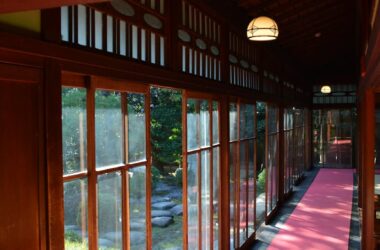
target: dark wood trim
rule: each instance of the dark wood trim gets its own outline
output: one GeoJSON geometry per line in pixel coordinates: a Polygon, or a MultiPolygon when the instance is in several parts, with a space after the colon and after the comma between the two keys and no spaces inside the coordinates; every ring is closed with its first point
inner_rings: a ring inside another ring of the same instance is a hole
{"type": "Polygon", "coordinates": [[[52,0],[48,1],[42,0],[18,1],[14,1],[10,2],[5,0],[1,0],[0,3],[0,13],[15,12],[32,10],[39,9],[45,9],[63,6],[67,5],[86,4],[100,2],[108,2],[111,0],[52,0]]]}
{"type": "Polygon", "coordinates": [[[45,114],[45,125],[46,129],[45,133],[46,155],[47,191],[48,221],[48,249],[64,249],[64,243],[63,238],[64,232],[64,219],[63,208],[64,204],[63,197],[63,186],[62,171],[63,167],[62,150],[61,107],[61,83],[60,68],[56,61],[46,60],[45,64],[44,81],[45,114]]]}
{"type": "Polygon", "coordinates": [[[362,144],[364,145],[363,152],[362,170],[363,200],[362,225],[362,249],[375,249],[374,238],[374,225],[375,221],[374,214],[375,210],[374,205],[374,166],[375,132],[375,97],[372,89],[366,89],[363,94],[361,114],[362,113],[365,123],[362,129],[362,144]]]}

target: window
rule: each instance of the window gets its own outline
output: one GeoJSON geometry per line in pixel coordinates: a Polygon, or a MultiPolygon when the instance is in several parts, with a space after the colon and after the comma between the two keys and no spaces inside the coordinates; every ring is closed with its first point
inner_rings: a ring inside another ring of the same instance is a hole
{"type": "Polygon", "coordinates": [[[219,154],[220,150],[219,135],[219,103],[211,98],[200,98],[195,94],[186,99],[187,110],[185,115],[187,130],[187,135],[186,152],[184,152],[184,159],[187,163],[185,172],[186,178],[185,206],[187,214],[186,219],[188,232],[187,236],[188,242],[188,249],[218,249],[219,243],[219,194],[219,154]]]}
{"type": "Polygon", "coordinates": [[[127,245],[131,249],[146,249],[147,227],[149,223],[147,212],[147,186],[150,176],[150,164],[147,160],[147,122],[149,118],[146,113],[148,100],[144,87],[125,89],[124,85],[118,84],[111,84],[115,89],[102,89],[107,80],[93,81],[89,89],[74,87],[62,87],[62,123],[64,168],[63,173],[64,183],[65,249],[77,248],[84,249],[90,248],[113,249],[120,249],[127,245]]]}
{"type": "Polygon", "coordinates": [[[254,214],[255,208],[255,194],[256,190],[255,175],[255,156],[256,136],[255,113],[256,109],[254,104],[244,103],[239,101],[230,103],[230,108],[229,112],[230,120],[230,204],[230,235],[231,248],[242,246],[255,230],[255,218],[254,214]]]}

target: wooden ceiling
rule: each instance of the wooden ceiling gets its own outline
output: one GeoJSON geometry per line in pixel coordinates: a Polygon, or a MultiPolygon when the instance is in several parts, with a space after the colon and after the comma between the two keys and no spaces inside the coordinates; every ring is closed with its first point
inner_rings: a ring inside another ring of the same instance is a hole
{"type": "Polygon", "coordinates": [[[290,57],[299,64],[301,69],[309,76],[313,77],[316,82],[321,81],[334,81],[334,79],[348,78],[346,80],[335,80],[338,83],[346,83],[351,80],[354,84],[358,74],[358,38],[359,34],[358,29],[358,20],[357,13],[358,1],[354,0],[230,0],[240,7],[250,19],[262,15],[266,15],[273,18],[277,23],[279,27],[279,38],[273,42],[267,42],[262,46],[275,47],[290,57]]]}

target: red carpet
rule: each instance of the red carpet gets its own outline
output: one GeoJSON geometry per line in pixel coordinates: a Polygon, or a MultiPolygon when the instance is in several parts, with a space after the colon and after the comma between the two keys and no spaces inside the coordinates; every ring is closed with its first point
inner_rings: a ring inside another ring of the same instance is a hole
{"type": "Polygon", "coordinates": [[[348,249],[351,214],[353,186],[353,169],[321,169],[313,182],[302,199],[279,232],[272,241],[268,249],[273,250],[277,249],[302,250],[308,249],[323,250],[329,250],[348,249]]]}

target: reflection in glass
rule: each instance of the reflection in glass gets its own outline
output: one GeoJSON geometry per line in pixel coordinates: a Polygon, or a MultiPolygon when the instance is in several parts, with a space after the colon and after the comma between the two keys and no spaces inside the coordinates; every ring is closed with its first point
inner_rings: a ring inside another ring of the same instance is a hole
{"type": "Polygon", "coordinates": [[[62,90],[62,133],[63,165],[63,174],[70,174],[87,170],[87,130],[86,107],[86,90],[78,88],[68,88],[64,87],[62,90]]]}
{"type": "Polygon", "coordinates": [[[213,149],[213,233],[214,245],[214,249],[219,249],[218,244],[219,246],[219,227],[220,229],[219,222],[219,181],[220,177],[219,164],[220,166],[219,151],[220,153],[219,147],[217,147],[213,149]]]}
{"type": "Polygon", "coordinates": [[[104,247],[102,248],[107,249],[107,247],[121,249],[122,247],[122,215],[121,210],[122,206],[121,197],[121,177],[119,171],[114,173],[106,174],[98,176],[98,202],[97,206],[98,210],[98,243],[99,247],[104,247]],[[105,238],[105,241],[101,240],[105,238]]]}
{"type": "Polygon", "coordinates": [[[146,159],[146,142],[145,111],[145,94],[128,94],[127,98],[128,106],[128,162],[134,162],[144,160],[146,159]]]}
{"type": "Polygon", "coordinates": [[[129,180],[129,222],[130,226],[129,230],[130,238],[130,249],[135,249],[137,250],[146,248],[146,198],[146,166],[136,167],[128,170],[129,180]]]}
{"type": "Polygon", "coordinates": [[[213,144],[215,144],[219,143],[219,113],[218,102],[216,102],[214,101],[212,105],[213,105],[212,111],[213,133],[213,144]]]}
{"type": "Polygon", "coordinates": [[[210,196],[211,186],[210,169],[211,168],[210,163],[210,151],[202,151],[201,154],[201,205],[202,214],[201,212],[202,220],[202,249],[210,249],[210,243],[211,235],[210,237],[211,217],[210,219],[211,211],[210,196]]]}
{"type": "Polygon", "coordinates": [[[237,104],[235,103],[230,103],[229,116],[230,139],[230,141],[234,141],[238,139],[238,125],[237,118],[238,120],[237,111],[237,104]]]}
{"type": "Polygon", "coordinates": [[[200,141],[201,147],[208,146],[210,145],[210,118],[209,105],[208,101],[200,101],[200,125],[199,123],[200,129],[200,141]]]}
{"type": "Polygon", "coordinates": [[[248,210],[248,236],[249,236],[254,232],[255,228],[254,229],[255,224],[254,213],[255,206],[254,205],[255,194],[254,192],[255,186],[254,165],[254,140],[251,140],[247,143],[249,143],[248,148],[249,151],[248,156],[248,204],[247,202],[248,210]]]}
{"type": "Polygon", "coordinates": [[[198,180],[197,176],[198,163],[198,159],[196,154],[188,155],[187,164],[187,182],[188,208],[187,206],[188,214],[188,249],[198,249],[198,241],[199,237],[198,232],[199,225],[198,224],[198,194],[199,196],[198,187],[198,180]]]}
{"type": "Polygon", "coordinates": [[[77,179],[77,180],[66,182],[64,184],[64,214],[65,236],[65,249],[71,249],[75,247],[82,249],[88,249],[87,242],[87,219],[88,221],[87,212],[87,179],[77,179]]]}
{"type": "Polygon", "coordinates": [[[229,157],[229,173],[230,177],[229,182],[229,197],[230,219],[230,249],[235,249],[235,241],[236,243],[235,236],[235,213],[236,209],[235,198],[235,176],[236,178],[235,169],[237,150],[237,144],[230,144],[229,157]]]}
{"type": "Polygon", "coordinates": [[[247,160],[246,153],[247,155],[246,143],[241,143],[240,146],[240,187],[239,192],[240,196],[239,203],[239,214],[240,218],[239,219],[239,227],[240,247],[244,243],[247,238],[247,184],[247,163],[246,158],[247,160]]]}
{"type": "Polygon", "coordinates": [[[199,140],[198,136],[199,136],[198,130],[199,118],[199,110],[197,106],[197,101],[193,99],[189,99],[187,102],[187,146],[188,150],[199,148],[199,140]]]}
{"type": "Polygon", "coordinates": [[[123,152],[122,137],[122,122],[121,101],[120,92],[102,91],[95,91],[95,120],[96,142],[96,164],[97,168],[119,164],[123,163],[122,150],[123,152]]]}

